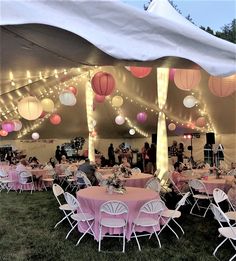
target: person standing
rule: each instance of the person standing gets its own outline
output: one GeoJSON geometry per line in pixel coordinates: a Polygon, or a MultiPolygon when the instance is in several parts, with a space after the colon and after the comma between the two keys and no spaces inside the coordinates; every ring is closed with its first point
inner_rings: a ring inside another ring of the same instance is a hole
{"type": "Polygon", "coordinates": [[[113,166],[115,163],[115,157],[113,144],[110,144],[109,148],[108,146],[108,152],[109,166],[113,166]]]}
{"type": "Polygon", "coordinates": [[[55,153],[55,157],[56,159],[59,163],[60,165],[61,161],[61,155],[62,157],[61,153],[60,146],[57,146],[55,153]]]}
{"type": "Polygon", "coordinates": [[[184,147],[183,143],[179,143],[177,154],[177,161],[183,163],[184,151],[184,147]]]}
{"type": "Polygon", "coordinates": [[[61,149],[61,156],[63,156],[63,154],[66,158],[67,160],[68,156],[64,146],[62,146],[61,149]]]}
{"type": "Polygon", "coordinates": [[[143,165],[143,169],[144,173],[147,172],[147,165],[149,161],[149,157],[147,153],[147,152],[150,148],[149,144],[150,143],[146,142],[145,141],[144,146],[141,150],[142,156],[143,165]]]}
{"type": "Polygon", "coordinates": [[[156,147],[154,143],[152,143],[150,148],[147,152],[147,154],[149,158],[149,162],[147,164],[147,172],[150,173],[154,174],[154,173],[156,170],[156,147]]]}
{"type": "Polygon", "coordinates": [[[178,150],[177,145],[177,141],[174,140],[172,145],[170,149],[170,153],[172,164],[173,166],[177,161],[177,156],[178,150]]]}

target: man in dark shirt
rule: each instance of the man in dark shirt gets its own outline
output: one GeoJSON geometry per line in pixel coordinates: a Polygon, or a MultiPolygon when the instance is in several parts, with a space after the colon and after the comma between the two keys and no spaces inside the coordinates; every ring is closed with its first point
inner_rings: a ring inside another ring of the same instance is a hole
{"type": "Polygon", "coordinates": [[[90,160],[87,158],[83,164],[79,166],[78,170],[79,170],[85,173],[88,178],[90,181],[92,185],[98,185],[98,182],[95,175],[95,166],[91,164],[90,165],[90,160]]]}

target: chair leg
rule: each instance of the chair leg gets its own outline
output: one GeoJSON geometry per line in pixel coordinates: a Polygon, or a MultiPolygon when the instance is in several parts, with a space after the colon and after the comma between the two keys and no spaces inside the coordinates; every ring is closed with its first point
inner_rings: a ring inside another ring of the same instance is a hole
{"type": "Polygon", "coordinates": [[[133,232],[138,246],[139,251],[141,251],[140,243],[139,243],[134,227],[135,229],[135,224],[133,227],[133,232]]]}
{"type": "Polygon", "coordinates": [[[227,238],[225,238],[216,248],[213,253],[214,257],[217,251],[227,240],[227,238]]]}
{"type": "Polygon", "coordinates": [[[78,224],[78,222],[76,222],[76,223],[67,234],[65,238],[66,240],[70,234],[78,224]]]}
{"type": "Polygon", "coordinates": [[[161,247],[161,245],[160,240],[156,232],[154,227],[153,226],[153,230],[158,241],[159,245],[160,249],[161,247]]]}
{"type": "Polygon", "coordinates": [[[124,226],[123,228],[123,251],[122,251],[124,254],[125,250],[125,232],[126,230],[124,226]]]}
{"type": "Polygon", "coordinates": [[[236,254],[232,257],[231,257],[229,261],[233,261],[236,256],[236,254]]]}
{"type": "MultiPolygon", "coordinates": [[[[89,227],[88,228],[79,239],[76,244],[76,246],[79,245],[79,244],[83,237],[87,234],[90,229],[91,231],[91,228],[94,223],[93,221],[90,226],[89,224],[89,227]]],[[[93,230],[92,229],[92,231],[93,231],[93,230]]]]}
{"type": "Polygon", "coordinates": [[[99,230],[99,242],[98,251],[100,252],[101,251],[101,247],[102,233],[102,225],[100,225],[99,230]]]}
{"type": "Polygon", "coordinates": [[[68,214],[67,215],[65,211],[63,211],[63,212],[65,216],[53,227],[55,228],[66,219],[67,219],[70,224],[71,227],[73,227],[73,226],[69,218],[69,216],[73,213],[71,212],[68,214]]]}
{"type": "Polygon", "coordinates": [[[205,217],[207,213],[210,208],[211,201],[207,208],[203,216],[204,217],[205,217]]]}
{"type": "Polygon", "coordinates": [[[172,219],[178,227],[179,227],[183,234],[184,234],[184,230],[183,229],[178,222],[174,219],[172,219]]]}

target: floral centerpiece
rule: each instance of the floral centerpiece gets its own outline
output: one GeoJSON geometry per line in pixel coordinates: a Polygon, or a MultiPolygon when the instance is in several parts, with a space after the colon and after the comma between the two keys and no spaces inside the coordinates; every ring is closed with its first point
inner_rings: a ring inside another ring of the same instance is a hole
{"type": "Polygon", "coordinates": [[[120,169],[121,174],[123,174],[125,178],[129,178],[132,174],[131,170],[129,170],[131,169],[123,165],[122,166],[121,164],[120,169]]]}
{"type": "Polygon", "coordinates": [[[108,177],[107,181],[106,182],[108,192],[111,193],[114,191],[116,192],[123,193],[125,192],[124,181],[123,183],[121,179],[119,179],[119,177],[118,173],[114,173],[112,176],[108,177]]]}

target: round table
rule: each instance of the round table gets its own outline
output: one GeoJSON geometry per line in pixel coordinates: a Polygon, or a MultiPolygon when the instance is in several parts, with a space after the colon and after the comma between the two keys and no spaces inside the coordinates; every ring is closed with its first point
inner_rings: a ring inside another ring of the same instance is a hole
{"type": "Polygon", "coordinates": [[[99,169],[95,170],[103,175],[108,175],[108,174],[112,175],[112,174],[115,169],[111,167],[107,167],[109,168],[97,168],[99,169]]]}
{"type": "MultiPolygon", "coordinates": [[[[153,178],[153,175],[149,174],[139,173],[134,173],[136,174],[132,174],[129,178],[126,178],[121,175],[119,177],[123,182],[124,180],[125,186],[130,187],[135,187],[144,188],[146,184],[149,180],[153,178]]],[[[107,174],[102,176],[104,177],[102,178],[106,179],[111,176],[113,175],[111,174],[107,174]]]]}
{"type": "MultiPolygon", "coordinates": [[[[123,202],[127,205],[129,209],[126,237],[129,241],[132,233],[132,224],[133,220],[137,217],[139,210],[143,204],[151,200],[160,198],[158,193],[154,192],[154,191],[142,188],[126,187],[126,192],[123,194],[118,194],[114,192],[113,194],[108,194],[105,187],[92,187],[80,190],[76,194],[77,198],[79,201],[84,212],[90,213],[90,214],[94,215],[95,219],[93,227],[94,236],[97,241],[99,237],[99,214],[100,206],[105,202],[111,200],[118,200],[123,202]]],[[[118,228],[114,229],[104,228],[104,233],[115,234],[121,234],[123,229],[118,228]]],[[[136,232],[144,232],[142,231],[152,232],[151,228],[136,227],[136,232]]],[[[159,231],[160,227],[158,225],[155,230],[159,231]]]]}
{"type": "Polygon", "coordinates": [[[212,195],[215,188],[218,188],[222,190],[227,193],[231,185],[230,184],[234,177],[232,176],[223,176],[223,177],[218,179],[214,176],[208,176],[203,179],[202,180],[205,185],[206,189],[207,189],[208,193],[212,195]]]}

